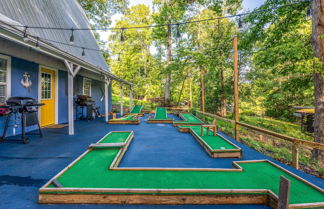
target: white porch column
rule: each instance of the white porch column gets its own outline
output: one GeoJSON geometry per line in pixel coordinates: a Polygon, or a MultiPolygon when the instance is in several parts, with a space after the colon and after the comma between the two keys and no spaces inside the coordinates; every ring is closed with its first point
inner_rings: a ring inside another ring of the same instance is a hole
{"type": "Polygon", "coordinates": [[[120,113],[122,117],[123,115],[123,83],[121,83],[120,90],[120,110],[121,108],[120,113]]]}
{"type": "Polygon", "coordinates": [[[68,121],[69,131],[69,135],[74,135],[74,110],[73,106],[74,102],[73,97],[73,89],[74,78],[75,76],[79,71],[81,67],[79,65],[74,69],[73,63],[69,62],[66,60],[64,60],[64,62],[68,70],[68,121]]]}
{"type": "Polygon", "coordinates": [[[129,107],[130,111],[129,109],[130,112],[133,108],[133,88],[134,87],[130,86],[130,102],[129,107]]]}
{"type": "Polygon", "coordinates": [[[105,78],[105,121],[108,122],[109,118],[109,97],[108,90],[111,79],[109,79],[106,75],[105,78]]]}

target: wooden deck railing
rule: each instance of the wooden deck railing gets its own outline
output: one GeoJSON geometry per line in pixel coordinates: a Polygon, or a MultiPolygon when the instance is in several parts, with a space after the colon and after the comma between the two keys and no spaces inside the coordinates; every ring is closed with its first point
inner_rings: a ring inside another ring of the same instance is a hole
{"type": "MultiPolygon", "coordinates": [[[[301,146],[305,146],[311,148],[320,150],[324,151],[324,144],[320,143],[303,140],[281,134],[255,126],[251,125],[241,122],[237,122],[237,125],[239,125],[265,134],[279,138],[292,143],[293,144],[292,149],[292,161],[293,167],[294,167],[298,169],[299,167],[299,149],[301,146]]],[[[222,120],[229,123],[235,124],[235,121],[212,114],[196,110],[197,113],[217,119],[222,120]]],[[[239,141],[239,138],[235,140],[239,141]]]]}

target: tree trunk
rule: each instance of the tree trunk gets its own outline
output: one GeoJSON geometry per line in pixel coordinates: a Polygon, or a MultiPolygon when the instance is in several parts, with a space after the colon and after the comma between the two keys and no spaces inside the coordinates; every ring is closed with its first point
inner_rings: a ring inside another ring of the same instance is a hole
{"type": "MultiPolygon", "coordinates": [[[[314,73],[314,93],[315,101],[314,103],[315,107],[314,130],[315,128],[314,137],[314,142],[324,143],[324,77],[323,72],[324,50],[324,39],[320,36],[324,34],[324,0],[317,0],[312,2],[312,25],[313,29],[312,34],[312,43],[314,51],[315,56],[322,62],[322,69],[314,73]]],[[[324,152],[319,150],[313,150],[313,159],[324,159],[324,152]]]]}
{"type": "Polygon", "coordinates": [[[220,76],[221,92],[221,102],[220,113],[222,117],[226,116],[227,112],[226,111],[226,104],[225,89],[224,75],[224,71],[222,68],[220,71],[220,76]]]}
{"type": "MultiPolygon", "coordinates": [[[[167,66],[171,63],[171,59],[172,53],[171,49],[172,47],[172,39],[171,26],[169,23],[168,28],[168,38],[167,55],[167,66]]],[[[170,103],[170,95],[171,77],[171,72],[168,72],[166,78],[165,96],[165,102],[168,106],[170,103]]]]}
{"type": "Polygon", "coordinates": [[[204,77],[205,72],[203,68],[201,67],[200,66],[201,78],[201,111],[204,112],[205,112],[205,75],[204,77]]]}
{"type": "Polygon", "coordinates": [[[191,76],[189,85],[190,91],[190,108],[194,107],[193,106],[193,102],[192,104],[193,100],[192,89],[192,85],[193,79],[191,76]]]}

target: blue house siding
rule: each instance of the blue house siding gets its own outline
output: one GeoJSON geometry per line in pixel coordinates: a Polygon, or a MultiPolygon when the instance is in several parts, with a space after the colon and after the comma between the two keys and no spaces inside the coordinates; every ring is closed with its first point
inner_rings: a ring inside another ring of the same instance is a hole
{"type": "MultiPolygon", "coordinates": [[[[104,82],[92,79],[91,80],[91,96],[94,101],[95,101],[95,105],[100,108],[99,109],[100,114],[104,114],[105,110],[104,95],[104,82]]],[[[74,80],[74,94],[77,95],[82,95],[83,93],[83,80],[84,76],[77,75],[74,80]]],[[[109,88],[109,109],[110,111],[112,106],[111,103],[112,100],[111,95],[111,85],[109,88]]],[[[81,114],[81,112],[79,109],[79,114],[81,114]]],[[[84,110],[84,115],[86,114],[84,110]]]]}
{"type": "MultiPolygon", "coordinates": [[[[19,58],[13,57],[11,57],[11,96],[18,96],[31,97],[37,99],[38,99],[38,79],[39,65],[36,63],[30,62],[19,58]],[[20,83],[23,75],[26,71],[30,74],[30,78],[32,82],[32,86],[28,88],[24,88],[20,83]]],[[[14,117],[12,117],[10,122],[10,126],[7,131],[7,136],[12,136],[13,134],[13,126],[15,122],[14,117]]],[[[0,134],[2,135],[3,130],[5,125],[5,122],[7,117],[0,117],[0,134]]],[[[21,133],[20,118],[16,118],[16,123],[19,124],[15,131],[16,135],[21,133]]],[[[35,130],[36,126],[31,126],[26,129],[26,131],[28,131],[35,130]]]]}
{"type": "Polygon", "coordinates": [[[58,73],[58,123],[67,123],[68,121],[68,107],[67,88],[67,73],[68,72],[59,70],[58,73]]]}
{"type": "MultiPolygon", "coordinates": [[[[18,96],[31,97],[37,100],[39,99],[38,91],[39,87],[39,64],[15,57],[11,57],[11,96],[18,96]],[[32,85],[30,88],[24,88],[20,83],[23,75],[25,72],[29,72],[32,85]]],[[[68,109],[67,86],[67,71],[58,70],[58,123],[68,123],[68,109]]],[[[93,99],[100,108],[100,112],[102,115],[105,111],[105,107],[103,95],[104,95],[104,82],[95,80],[92,79],[91,84],[91,92],[93,99]]],[[[76,95],[82,94],[83,82],[83,76],[77,75],[75,79],[74,92],[75,96],[76,95]]],[[[14,117],[12,117],[10,123],[10,127],[8,128],[6,136],[12,136],[13,134],[14,117]]],[[[6,117],[5,115],[4,117],[0,117],[0,134],[1,136],[5,125],[6,117]]],[[[20,118],[15,119],[19,125],[15,130],[15,134],[17,135],[21,133],[20,118]]],[[[109,109],[111,109],[111,85],[109,88],[109,109]]],[[[26,131],[31,131],[37,129],[37,126],[27,127],[26,131]]]]}

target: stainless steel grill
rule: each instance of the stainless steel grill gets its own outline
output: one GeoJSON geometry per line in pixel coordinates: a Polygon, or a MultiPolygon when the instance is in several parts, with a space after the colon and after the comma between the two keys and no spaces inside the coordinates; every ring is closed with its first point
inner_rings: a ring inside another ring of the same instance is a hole
{"type": "Polygon", "coordinates": [[[38,111],[40,106],[44,105],[45,104],[38,103],[35,99],[28,97],[11,97],[6,101],[6,105],[0,107],[3,108],[8,108],[8,110],[6,122],[3,134],[1,139],[0,137],[0,142],[6,141],[5,140],[7,131],[10,126],[8,126],[13,115],[14,117],[14,124],[12,125],[13,129],[13,133],[15,136],[15,131],[19,124],[20,126],[21,124],[21,139],[19,140],[12,139],[9,141],[21,141],[25,144],[29,142],[28,138],[26,135],[26,127],[30,126],[37,125],[39,130],[39,134],[42,138],[42,131],[41,131],[39,122],[38,117],[38,111]],[[20,120],[20,124],[16,123],[20,120]]]}

